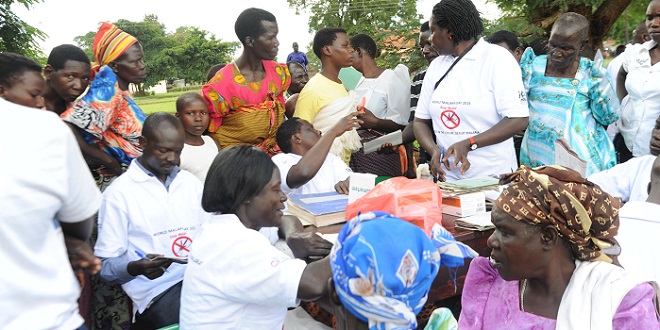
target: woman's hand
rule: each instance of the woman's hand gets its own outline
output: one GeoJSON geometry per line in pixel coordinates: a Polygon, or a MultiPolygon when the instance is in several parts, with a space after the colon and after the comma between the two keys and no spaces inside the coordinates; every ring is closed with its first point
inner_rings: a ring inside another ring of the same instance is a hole
{"type": "Polygon", "coordinates": [[[391,154],[397,152],[398,150],[399,145],[394,146],[393,144],[388,142],[383,144],[377,149],[377,153],[380,154],[391,154]]]}
{"type": "Polygon", "coordinates": [[[334,186],[335,190],[340,194],[348,195],[349,193],[349,180],[347,177],[347,179],[340,181],[334,186]]]}
{"type": "Polygon", "coordinates": [[[470,163],[468,159],[467,160],[467,155],[470,150],[470,143],[467,139],[455,143],[450,146],[446,151],[442,160],[442,162],[447,169],[451,170],[456,167],[461,163],[460,169],[460,173],[463,174],[470,168],[470,163]],[[453,164],[449,164],[449,157],[454,154],[454,159],[453,164]]]}
{"type": "Polygon", "coordinates": [[[446,180],[445,175],[445,171],[441,168],[440,164],[442,153],[442,151],[436,147],[432,154],[430,162],[430,172],[434,182],[438,181],[445,182],[446,180]]]}
{"type": "Polygon", "coordinates": [[[362,128],[371,129],[377,128],[379,123],[379,119],[369,110],[365,108],[364,109],[357,117],[363,121],[362,128]]]}
{"type": "Polygon", "coordinates": [[[121,165],[114,157],[108,156],[106,161],[103,163],[104,164],[95,171],[100,174],[106,176],[118,176],[123,173],[123,171],[121,165]]]}
{"type": "Polygon", "coordinates": [[[286,242],[295,257],[299,259],[305,259],[309,257],[323,257],[327,256],[332,248],[333,244],[315,233],[309,232],[293,232],[286,236],[286,242]]]}

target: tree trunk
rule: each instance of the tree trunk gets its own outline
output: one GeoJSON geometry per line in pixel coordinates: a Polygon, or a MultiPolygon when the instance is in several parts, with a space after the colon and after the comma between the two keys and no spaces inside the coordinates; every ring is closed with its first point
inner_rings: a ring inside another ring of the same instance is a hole
{"type": "Polygon", "coordinates": [[[563,13],[572,11],[585,16],[590,23],[590,33],[588,42],[588,46],[594,50],[598,49],[601,45],[605,37],[614,23],[633,0],[605,0],[593,13],[593,7],[586,5],[570,5],[565,8],[560,8],[556,6],[537,6],[533,13],[531,13],[531,17],[536,17],[537,19],[531,22],[535,25],[544,29],[549,36],[553,24],[563,13]]]}
{"type": "Polygon", "coordinates": [[[601,46],[603,40],[616,20],[633,0],[607,0],[602,3],[594,13],[591,22],[591,41],[590,45],[595,49],[601,46]]]}

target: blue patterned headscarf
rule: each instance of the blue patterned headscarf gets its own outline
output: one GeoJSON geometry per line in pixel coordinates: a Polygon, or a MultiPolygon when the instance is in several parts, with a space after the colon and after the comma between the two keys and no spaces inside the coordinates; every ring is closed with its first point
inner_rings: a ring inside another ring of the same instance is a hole
{"type": "Polygon", "coordinates": [[[371,212],[358,216],[347,223],[339,233],[337,241],[331,252],[331,264],[336,291],[343,305],[354,315],[361,320],[369,323],[370,329],[413,329],[417,328],[416,315],[425,304],[430,287],[440,267],[440,253],[431,241],[419,227],[383,212],[371,212]]]}

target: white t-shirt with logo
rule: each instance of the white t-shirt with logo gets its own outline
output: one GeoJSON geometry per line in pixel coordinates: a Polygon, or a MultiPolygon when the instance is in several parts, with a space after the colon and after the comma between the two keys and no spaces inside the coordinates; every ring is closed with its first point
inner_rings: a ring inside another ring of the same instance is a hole
{"type": "MultiPolygon", "coordinates": [[[[520,68],[515,60],[507,50],[499,46],[491,44],[481,39],[454,67],[434,91],[434,86],[455,60],[452,56],[440,56],[432,62],[425,76],[415,116],[421,119],[431,119],[438,147],[448,149],[452,144],[475,136],[491,128],[506,117],[515,118],[529,116],[526,93],[522,81],[520,68]]],[[[509,138],[505,141],[469,152],[467,156],[471,166],[465,174],[460,174],[458,168],[446,172],[447,181],[460,179],[499,174],[511,172],[516,169],[517,165],[513,139],[509,138]]],[[[453,155],[449,160],[453,165],[453,155]]]]}
{"type": "Polygon", "coordinates": [[[203,183],[204,183],[206,176],[213,161],[218,153],[218,147],[211,137],[202,134],[202,137],[204,144],[200,146],[185,144],[180,156],[180,168],[189,172],[196,176],[203,183]]]}
{"type": "Polygon", "coordinates": [[[71,268],[59,223],[76,223],[92,217],[98,209],[101,197],[70,129],[53,112],[23,107],[0,98],[0,106],[3,118],[0,122],[0,153],[4,159],[0,163],[0,256],[3,268],[0,275],[0,329],[76,329],[84,323],[79,313],[77,300],[80,294],[80,287],[71,268]],[[31,134],[25,130],[28,125],[45,134],[31,134]]]}
{"type": "Polygon", "coordinates": [[[281,153],[272,157],[273,162],[279,167],[282,182],[281,187],[283,192],[288,195],[290,193],[305,194],[329,192],[335,191],[334,187],[336,183],[347,179],[353,171],[340,158],[331,153],[327,155],[322,166],[314,177],[305,184],[300,187],[293,189],[288,186],[286,182],[286,178],[289,170],[301,160],[302,156],[291,153],[281,153]]]}
{"type": "Polygon", "coordinates": [[[281,330],[285,319],[287,308],[298,306],[297,292],[300,280],[306,264],[303,260],[291,258],[273,246],[266,237],[257,231],[245,227],[234,214],[216,215],[203,226],[192,247],[189,264],[184,277],[181,299],[180,329],[264,329],[281,330]]]}
{"type": "MultiPolygon", "coordinates": [[[[137,251],[143,254],[155,253],[173,257],[187,257],[192,243],[200,226],[210,215],[201,208],[202,184],[194,175],[182,169],[170,184],[168,191],[162,182],[155,177],[149,175],[138,166],[136,158],[124,174],[117,178],[103,193],[103,200],[99,212],[98,239],[95,246],[95,254],[101,258],[121,257],[127,261],[140,260],[137,251]]],[[[153,298],[183,279],[185,264],[172,263],[161,277],[151,280],[141,275],[121,286],[134,303],[134,311],[143,312],[153,298]]]]}

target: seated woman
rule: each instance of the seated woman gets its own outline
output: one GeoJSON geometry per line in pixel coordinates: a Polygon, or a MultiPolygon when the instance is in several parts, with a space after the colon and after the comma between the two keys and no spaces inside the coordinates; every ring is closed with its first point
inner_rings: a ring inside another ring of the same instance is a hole
{"type": "Polygon", "coordinates": [[[331,275],[329,257],[307,264],[303,260],[291,258],[273,246],[266,236],[258,232],[261,228],[276,227],[282,222],[282,211],[287,198],[280,189],[281,183],[279,171],[266,152],[251,146],[234,146],[221,151],[212,164],[207,176],[202,199],[204,211],[216,213],[209,222],[203,225],[192,246],[182,288],[180,322],[183,329],[282,329],[288,307],[295,307],[301,300],[316,300],[327,294],[327,283],[331,275]]]}
{"type": "Polygon", "coordinates": [[[274,139],[277,129],[284,119],[285,109],[284,95],[291,82],[291,77],[285,64],[279,64],[272,60],[277,56],[279,43],[277,39],[278,27],[275,16],[270,12],[257,8],[248,8],[239,15],[235,23],[235,32],[243,47],[243,53],[234,61],[220,69],[212,79],[202,88],[210,113],[209,135],[219,144],[221,149],[236,145],[254,145],[272,155],[280,152],[274,139]]]}
{"type": "Polygon", "coordinates": [[[599,61],[594,62],[579,55],[588,39],[589,23],[585,17],[577,13],[569,12],[559,17],[553,25],[548,43],[548,55],[536,56],[530,48],[524,53],[521,64],[530,113],[529,125],[525,133],[521,146],[520,163],[534,167],[555,164],[555,141],[560,138],[566,139],[573,150],[587,162],[586,176],[608,169],[616,164],[616,157],[613,144],[604,128],[618,120],[619,103],[606,71],[599,61]]]}
{"type": "Polygon", "coordinates": [[[612,264],[612,260],[601,250],[613,246],[619,223],[618,213],[621,201],[605,193],[596,185],[584,179],[575,171],[557,166],[540,167],[535,170],[523,165],[518,171],[506,177],[504,181],[513,181],[498,198],[492,212],[492,221],[496,229],[488,240],[492,261],[482,257],[475,258],[470,265],[463,290],[461,315],[459,321],[459,329],[556,329],[659,329],[659,325],[654,287],[649,283],[642,283],[632,278],[621,268],[612,264]]]}
{"type": "Polygon", "coordinates": [[[331,252],[332,280],[328,286],[337,322],[337,329],[343,330],[372,329],[417,329],[416,315],[422,308],[427,298],[428,293],[440,267],[440,254],[434,244],[420,228],[410,223],[382,212],[371,212],[358,216],[347,223],[340,231],[336,243],[331,252]]]}
{"type": "MultiPolygon", "coordinates": [[[[362,114],[358,117],[365,122],[357,131],[361,138],[362,144],[391,132],[405,128],[410,115],[410,76],[406,65],[400,64],[393,70],[381,68],[377,64],[375,59],[378,55],[377,45],[372,38],[364,34],[358,34],[350,39],[351,46],[354,50],[353,57],[353,67],[364,75],[354,89],[363,104],[362,114]]],[[[400,147],[397,153],[376,153],[366,154],[361,150],[351,155],[350,165],[353,171],[361,173],[370,173],[382,176],[400,176],[407,171],[408,162],[405,147],[400,147]]]]}

